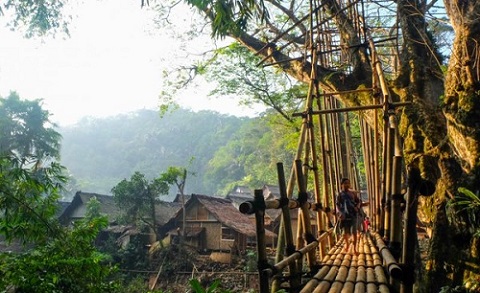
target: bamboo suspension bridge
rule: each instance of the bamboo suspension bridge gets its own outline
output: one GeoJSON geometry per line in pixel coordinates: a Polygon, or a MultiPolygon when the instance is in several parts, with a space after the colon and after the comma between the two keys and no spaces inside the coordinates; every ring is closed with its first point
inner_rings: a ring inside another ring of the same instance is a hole
{"type": "MultiPolygon", "coordinates": [[[[292,292],[413,292],[414,279],[417,211],[417,199],[419,195],[430,195],[434,188],[422,179],[417,169],[411,169],[405,166],[397,114],[404,107],[410,107],[409,103],[392,101],[386,76],[394,76],[400,63],[394,53],[398,51],[398,39],[402,37],[400,32],[394,30],[386,37],[378,33],[381,29],[367,25],[372,11],[377,11],[376,18],[387,1],[356,1],[340,0],[327,12],[319,2],[310,0],[310,13],[285,31],[294,30],[299,24],[310,29],[303,35],[309,38],[303,55],[297,58],[307,58],[312,63],[304,111],[293,115],[302,121],[297,152],[288,177],[285,179],[283,162],[276,165],[281,199],[265,201],[261,190],[255,190],[254,200],[243,203],[240,207],[240,211],[247,214],[255,214],[257,232],[258,266],[261,293],[276,292],[281,289],[292,292]],[[358,254],[343,249],[344,241],[331,227],[334,222],[335,198],[340,189],[341,177],[349,177],[355,190],[365,189],[368,204],[367,213],[371,220],[371,231],[361,235],[358,246],[358,254]],[[320,84],[317,78],[317,69],[322,68],[349,71],[355,62],[348,51],[363,48],[371,68],[371,88],[338,91],[320,84]],[[282,209],[282,217],[274,261],[269,260],[266,253],[264,216],[267,209],[282,209]],[[344,23],[355,28],[358,45],[346,47],[342,45],[340,32],[332,25],[342,15],[353,16],[354,23],[344,23]],[[340,97],[347,95],[369,100],[362,105],[345,105],[340,97]],[[361,155],[357,154],[351,129],[352,123],[356,123],[360,129],[359,140],[361,155]],[[290,213],[292,209],[298,210],[297,234],[293,235],[290,213]],[[361,176],[358,163],[359,157],[363,158],[364,171],[361,176]],[[308,200],[307,190],[313,190],[313,200],[308,200]],[[311,217],[312,213],[317,217],[313,224],[311,217]]],[[[286,43],[276,47],[280,50],[288,48],[292,43],[286,43]]],[[[270,66],[266,57],[259,65],[270,66]]]]}

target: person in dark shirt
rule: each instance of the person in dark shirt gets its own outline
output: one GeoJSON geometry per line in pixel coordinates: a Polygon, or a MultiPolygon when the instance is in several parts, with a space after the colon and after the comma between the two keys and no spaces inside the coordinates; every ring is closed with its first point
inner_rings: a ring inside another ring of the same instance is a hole
{"type": "Polygon", "coordinates": [[[345,249],[348,253],[350,246],[350,236],[353,235],[353,252],[357,255],[357,226],[358,212],[361,204],[356,195],[350,188],[350,180],[347,178],[343,178],[341,181],[341,191],[338,195],[336,201],[336,206],[338,218],[340,222],[340,227],[342,230],[343,237],[345,244],[345,249]]]}

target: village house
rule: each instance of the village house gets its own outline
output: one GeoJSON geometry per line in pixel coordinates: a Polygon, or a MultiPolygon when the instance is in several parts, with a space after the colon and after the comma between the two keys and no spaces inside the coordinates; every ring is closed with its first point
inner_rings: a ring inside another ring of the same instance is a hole
{"type": "MultiPolygon", "coordinates": [[[[131,237],[142,237],[146,244],[155,241],[153,233],[140,233],[135,226],[134,223],[126,225],[118,225],[117,220],[123,213],[115,204],[113,196],[94,193],[90,193],[78,191],[75,195],[71,202],[63,211],[59,217],[59,221],[64,225],[68,225],[84,218],[87,210],[88,202],[93,198],[99,201],[100,213],[108,217],[109,226],[101,232],[98,238],[99,243],[112,235],[123,248],[130,242],[131,237]]],[[[181,209],[181,204],[168,202],[158,201],[155,206],[155,216],[157,228],[157,233],[160,237],[165,236],[169,229],[165,224],[181,209]]]]}
{"type": "MultiPolygon", "coordinates": [[[[189,200],[185,204],[185,227],[184,242],[196,248],[198,251],[245,251],[248,243],[255,242],[256,233],[255,226],[249,217],[239,212],[230,199],[202,195],[192,194],[189,200]]],[[[175,238],[182,235],[183,213],[181,209],[170,221],[167,225],[173,224],[177,229],[173,230],[169,233],[170,237],[175,238]]],[[[270,231],[266,231],[266,236],[272,239],[277,236],[270,231]]]]}
{"type": "MultiPolygon", "coordinates": [[[[238,205],[242,202],[253,199],[250,193],[246,192],[224,198],[193,194],[184,196],[185,204],[185,228],[183,228],[183,217],[182,200],[179,195],[174,202],[160,202],[156,204],[156,224],[158,225],[157,234],[164,243],[179,241],[182,232],[185,243],[194,247],[199,251],[226,251],[244,252],[248,245],[256,245],[256,238],[255,219],[253,215],[245,215],[239,212],[238,205]]],[[[119,225],[117,221],[122,213],[115,204],[113,196],[78,191],[72,201],[59,217],[60,223],[67,225],[84,218],[87,210],[88,202],[94,197],[100,202],[100,213],[107,216],[109,221],[109,227],[102,231],[99,236],[100,241],[113,236],[123,248],[130,242],[131,237],[143,237],[146,243],[155,241],[150,234],[141,233],[134,225],[119,225]]],[[[269,211],[265,218],[267,223],[273,223],[273,214],[278,218],[279,211],[269,211]]],[[[276,234],[267,229],[266,234],[268,243],[274,245],[276,234]]]]}
{"type": "Polygon", "coordinates": [[[60,223],[64,225],[69,225],[74,222],[84,219],[87,211],[88,202],[93,198],[95,198],[99,201],[100,205],[100,214],[108,216],[109,223],[113,223],[120,214],[120,210],[118,208],[115,204],[112,196],[94,193],[90,193],[79,191],[78,190],[70,203],[63,211],[60,215],[59,218],[60,223]]]}

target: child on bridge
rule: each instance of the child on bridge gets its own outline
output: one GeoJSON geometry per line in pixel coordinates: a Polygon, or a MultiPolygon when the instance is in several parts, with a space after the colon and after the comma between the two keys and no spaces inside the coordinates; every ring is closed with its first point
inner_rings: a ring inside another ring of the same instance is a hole
{"type": "Polygon", "coordinates": [[[357,229],[358,225],[357,220],[359,211],[361,207],[361,202],[359,198],[356,193],[350,189],[350,180],[347,178],[343,178],[341,181],[341,191],[338,195],[336,199],[336,206],[338,218],[340,222],[340,228],[342,229],[343,237],[345,244],[345,249],[348,253],[350,246],[350,236],[353,235],[353,252],[358,255],[357,248],[357,229]]]}

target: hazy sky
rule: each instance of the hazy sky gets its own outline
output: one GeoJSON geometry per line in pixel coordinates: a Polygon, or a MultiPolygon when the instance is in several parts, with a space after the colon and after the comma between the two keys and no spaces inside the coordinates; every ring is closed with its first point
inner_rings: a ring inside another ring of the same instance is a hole
{"type": "MultiPolygon", "coordinates": [[[[0,95],[4,97],[11,91],[17,91],[22,99],[44,99],[44,107],[54,115],[50,118],[61,125],[71,124],[84,116],[104,117],[144,108],[156,109],[159,103],[159,95],[162,89],[162,70],[174,66],[186,56],[181,50],[193,50],[191,46],[184,46],[168,32],[155,30],[149,12],[140,8],[140,1],[128,0],[103,0],[101,1],[86,1],[74,9],[76,15],[70,28],[71,37],[41,40],[37,39],[23,39],[21,33],[12,32],[4,28],[5,22],[0,18],[0,95]]],[[[224,113],[250,115],[256,111],[238,107],[235,101],[223,102],[206,98],[207,85],[190,90],[180,96],[180,104],[193,110],[210,109],[224,113]]],[[[193,46],[197,49],[213,46],[210,39],[206,38],[193,46]]],[[[176,18],[180,25],[189,26],[186,18],[176,18]]]]}

